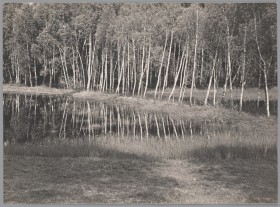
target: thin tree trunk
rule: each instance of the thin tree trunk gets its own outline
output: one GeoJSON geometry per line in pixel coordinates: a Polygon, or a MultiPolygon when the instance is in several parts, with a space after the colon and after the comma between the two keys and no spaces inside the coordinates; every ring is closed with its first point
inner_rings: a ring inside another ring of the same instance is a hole
{"type": "Polygon", "coordinates": [[[168,63],[167,61],[166,72],[164,78],[163,89],[162,87],[161,98],[162,98],[164,91],[167,86],[168,78],[169,66],[170,62],[171,52],[173,40],[173,31],[171,31],[171,39],[169,48],[168,63]]]}
{"type": "Polygon", "coordinates": [[[110,54],[110,76],[109,89],[112,90],[113,90],[113,58],[112,49],[112,45],[111,43],[110,54]]]}
{"type": "Polygon", "coordinates": [[[268,85],[267,78],[267,70],[265,65],[264,69],[263,74],[264,72],[265,87],[265,91],[266,103],[266,107],[267,115],[269,118],[270,114],[269,99],[268,85]]]}
{"type": "Polygon", "coordinates": [[[130,48],[128,44],[127,51],[127,92],[130,92],[130,59],[129,52],[130,54],[129,48],[130,48]]]}
{"type": "Polygon", "coordinates": [[[20,70],[18,57],[16,57],[16,64],[17,62],[16,67],[16,84],[20,84],[20,70]]]}
{"type": "Polygon", "coordinates": [[[120,70],[118,79],[118,83],[116,91],[116,93],[119,93],[120,89],[120,84],[122,79],[122,75],[124,67],[124,60],[125,48],[123,48],[123,55],[122,53],[123,59],[122,64],[120,70]]]}
{"type": "MultiPolygon", "coordinates": [[[[181,58],[180,63],[178,67],[177,74],[176,72],[175,77],[173,87],[168,99],[168,101],[170,100],[175,90],[177,84],[178,78],[180,74],[182,67],[183,59],[185,54],[185,50],[184,48],[181,58]]],[[[188,45],[187,47],[187,54],[188,52],[188,45]]]]}
{"type": "Polygon", "coordinates": [[[62,49],[60,48],[59,47],[61,62],[63,70],[63,74],[66,86],[68,87],[68,83],[66,74],[66,70],[64,62],[62,53],[63,53],[62,49]]]}
{"type": "Polygon", "coordinates": [[[231,100],[232,98],[232,82],[231,75],[232,71],[231,60],[231,40],[232,36],[230,34],[229,27],[229,23],[227,17],[225,17],[226,22],[228,23],[226,25],[227,29],[226,27],[227,37],[227,71],[224,87],[223,98],[225,97],[227,88],[228,80],[230,81],[230,86],[231,96],[231,100]]]}
{"type": "MultiPolygon", "coordinates": [[[[95,40],[94,45],[92,49],[92,35],[90,32],[89,40],[89,44],[88,61],[88,72],[87,76],[88,74],[87,90],[90,90],[91,82],[93,67],[92,69],[94,62],[94,57],[96,45],[96,41],[95,40]]],[[[95,86],[95,83],[94,84],[95,86]]]]}
{"type": "Polygon", "coordinates": [[[126,71],[125,68],[126,70],[125,63],[125,48],[126,44],[124,44],[123,50],[122,65],[123,69],[121,70],[123,71],[122,76],[123,76],[122,79],[122,94],[125,94],[125,79],[126,81],[125,76],[126,71]]]}
{"type": "Polygon", "coordinates": [[[265,85],[265,90],[266,104],[266,108],[268,118],[270,116],[269,99],[269,95],[267,83],[267,64],[262,55],[261,50],[260,52],[260,47],[258,39],[257,28],[257,21],[255,11],[254,9],[254,20],[255,26],[254,24],[255,28],[255,37],[258,51],[259,55],[260,58],[263,64],[263,69],[265,85]]]}
{"type": "Polygon", "coordinates": [[[259,108],[259,104],[260,100],[261,96],[260,98],[261,83],[261,70],[259,70],[259,74],[258,85],[258,91],[257,104],[257,108],[259,108]]]}
{"type": "Polygon", "coordinates": [[[163,52],[160,66],[158,76],[157,85],[156,83],[155,93],[154,97],[156,98],[157,92],[161,78],[162,67],[165,54],[165,52],[167,44],[168,37],[168,33],[166,30],[166,36],[164,48],[163,52]]]}
{"type": "Polygon", "coordinates": [[[188,77],[188,58],[189,60],[188,48],[187,51],[185,63],[183,75],[183,81],[181,89],[180,88],[179,102],[183,102],[185,90],[186,88],[185,84],[186,84],[188,77]]]}
{"type": "Polygon", "coordinates": [[[105,62],[104,58],[105,60],[104,55],[104,49],[102,50],[101,59],[101,69],[100,73],[99,86],[99,91],[103,91],[103,87],[104,75],[104,60],[105,62]]]}
{"type": "Polygon", "coordinates": [[[89,46],[88,59],[87,64],[88,62],[87,67],[88,65],[87,73],[88,79],[87,86],[87,90],[91,89],[90,88],[90,85],[92,73],[91,64],[92,60],[91,62],[92,54],[92,41],[91,34],[90,32],[89,39],[89,46]]]}
{"type": "Polygon", "coordinates": [[[143,46],[142,52],[143,50],[142,55],[142,60],[141,67],[141,71],[138,87],[138,93],[137,93],[139,97],[140,93],[140,92],[142,88],[142,81],[144,74],[144,66],[145,52],[145,43],[143,46]]]}
{"type": "Polygon", "coordinates": [[[151,47],[151,39],[149,45],[148,58],[147,62],[146,75],[146,83],[144,92],[143,96],[144,98],[148,87],[149,76],[150,66],[150,61],[151,47]]]}
{"type": "Polygon", "coordinates": [[[215,66],[217,57],[218,49],[216,49],[216,52],[215,57],[213,61],[213,65],[212,67],[211,74],[209,82],[207,91],[204,103],[204,105],[207,105],[208,101],[209,94],[212,82],[213,76],[215,70],[215,66]]]}
{"type": "Polygon", "coordinates": [[[49,87],[52,87],[52,79],[54,72],[55,57],[54,51],[55,53],[54,49],[54,45],[53,47],[53,51],[52,64],[50,76],[49,87]]]}
{"type": "MultiPolygon", "coordinates": [[[[213,91],[214,89],[213,94],[213,106],[217,105],[216,104],[216,95],[217,91],[216,87],[217,77],[217,73],[215,69],[214,70],[214,76],[213,74],[214,78],[213,76],[214,80],[213,85],[213,91]]],[[[219,58],[218,61],[217,65],[219,65],[219,58]]]]}
{"type": "Polygon", "coordinates": [[[243,66],[242,70],[241,83],[241,87],[240,102],[240,103],[239,107],[241,112],[242,110],[243,99],[244,87],[246,83],[245,77],[246,61],[246,38],[247,32],[246,30],[247,28],[245,24],[244,42],[243,48],[244,46],[243,51],[243,66]]]}
{"type": "Polygon", "coordinates": [[[203,69],[204,61],[204,50],[202,47],[202,54],[201,61],[200,76],[200,86],[202,86],[203,72],[204,67],[203,69]]]}
{"type": "Polygon", "coordinates": [[[44,52],[44,67],[43,80],[43,86],[45,83],[46,74],[47,68],[47,57],[46,59],[45,48],[43,54],[44,52]]]}
{"type": "Polygon", "coordinates": [[[133,69],[134,77],[133,81],[134,79],[133,92],[132,91],[133,97],[135,92],[136,87],[137,79],[136,62],[135,46],[135,41],[136,40],[132,39],[133,45],[133,69]]]}
{"type": "Polygon", "coordinates": [[[194,89],[195,81],[195,76],[197,65],[197,53],[198,37],[198,6],[197,4],[197,9],[196,24],[196,32],[195,43],[194,58],[194,64],[193,68],[192,81],[190,93],[190,105],[192,105],[193,87],[194,89]]]}
{"type": "Polygon", "coordinates": [[[107,89],[108,87],[107,88],[108,82],[108,73],[107,69],[108,71],[107,67],[108,66],[107,63],[108,56],[107,58],[108,54],[108,49],[106,46],[105,53],[105,61],[104,65],[105,63],[104,70],[104,81],[103,88],[103,92],[108,90],[107,89]]]}

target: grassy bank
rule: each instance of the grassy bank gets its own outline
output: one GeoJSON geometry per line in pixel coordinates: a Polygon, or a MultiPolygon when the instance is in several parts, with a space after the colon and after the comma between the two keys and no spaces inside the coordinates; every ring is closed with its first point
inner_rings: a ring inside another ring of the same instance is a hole
{"type": "Polygon", "coordinates": [[[255,116],[244,112],[240,112],[236,110],[232,109],[227,109],[223,107],[215,106],[197,106],[199,105],[190,106],[186,104],[181,104],[165,101],[167,100],[162,100],[146,99],[138,97],[128,97],[102,93],[96,92],[81,92],[79,93],[74,93],[73,96],[75,100],[91,100],[98,101],[109,104],[113,104],[126,105],[138,111],[149,113],[167,114],[176,120],[183,119],[194,120],[198,122],[208,121],[209,122],[227,123],[231,123],[237,127],[244,130],[244,131],[253,129],[257,132],[261,133],[266,132],[268,134],[276,132],[277,128],[277,117],[273,116],[268,118],[264,116],[255,116]]]}
{"type": "MultiPolygon", "coordinates": [[[[33,94],[55,94],[59,95],[64,94],[69,94],[76,93],[73,96],[77,98],[91,99],[95,100],[106,101],[113,100],[117,98],[124,97],[117,94],[108,94],[91,91],[84,91],[75,93],[75,90],[71,89],[61,89],[44,86],[29,87],[10,84],[3,84],[3,93],[10,93],[33,94]],[[99,95],[95,97],[96,93],[99,95]]],[[[258,100],[258,88],[248,88],[244,90],[243,99],[244,101],[249,100],[254,101],[258,100]]],[[[199,103],[204,101],[207,91],[206,89],[194,89],[193,94],[193,98],[199,103]]],[[[277,100],[278,96],[277,87],[272,87],[269,91],[270,96],[269,97],[271,101],[277,100]]],[[[233,100],[240,100],[240,92],[241,92],[239,88],[234,88],[232,94],[233,100]]],[[[223,96],[223,88],[218,88],[216,95],[216,100],[218,104],[223,96]]],[[[177,101],[179,96],[180,90],[178,87],[174,92],[174,95],[170,98],[172,103],[174,99],[177,101]]],[[[154,90],[148,90],[145,98],[154,100],[154,90]]],[[[163,94],[163,100],[167,100],[171,91],[171,88],[167,88],[163,94]]],[[[265,100],[265,95],[264,90],[260,90],[260,100],[265,100]]],[[[188,99],[191,90],[187,88],[185,92],[185,99],[188,99]]],[[[209,100],[210,104],[214,93],[214,91],[210,89],[209,100]]],[[[230,91],[228,90],[225,97],[224,96],[225,100],[230,100],[230,91]]],[[[160,90],[157,94],[161,94],[160,90]]],[[[141,98],[136,96],[134,97],[141,98]]]]}
{"type": "Polygon", "coordinates": [[[3,87],[3,93],[13,93],[24,94],[28,94],[47,95],[65,95],[74,93],[74,90],[70,89],[62,89],[52,88],[45,86],[41,86],[31,87],[14,85],[8,84],[4,84],[3,87]]]}
{"type": "MultiPolygon", "coordinates": [[[[90,91],[81,91],[83,92],[75,93],[73,96],[77,98],[82,98],[89,99],[106,101],[111,99],[115,99],[121,97],[131,97],[129,96],[123,96],[116,94],[106,94],[98,92],[90,91]],[[94,94],[99,94],[96,98],[94,94]]],[[[253,101],[258,101],[258,95],[260,100],[265,100],[265,94],[264,90],[260,90],[260,95],[257,88],[249,88],[244,90],[243,99],[244,101],[248,100],[253,101]]],[[[193,89],[193,99],[198,103],[204,103],[205,97],[206,97],[207,89],[193,89]]],[[[223,89],[219,88],[216,92],[216,103],[220,103],[223,97],[225,101],[231,99],[230,91],[228,90],[224,98],[223,95],[223,89]]],[[[269,90],[269,97],[271,101],[277,100],[278,96],[277,87],[274,87],[269,90]]],[[[232,100],[240,100],[240,95],[241,91],[238,87],[232,90],[232,100]]],[[[179,98],[180,90],[179,88],[176,88],[173,95],[170,100],[170,102],[177,102],[179,98]]],[[[159,100],[158,98],[154,98],[154,90],[148,90],[146,94],[146,99],[153,100],[159,100]]],[[[171,88],[167,88],[163,94],[162,99],[163,100],[167,101],[169,97],[170,91],[171,93],[171,88]]],[[[185,97],[184,95],[185,100],[189,101],[190,88],[185,90],[185,97]]],[[[214,91],[210,89],[209,98],[209,102],[211,105],[213,99],[214,91]]],[[[157,97],[162,93],[159,91],[157,97]]],[[[134,97],[140,98],[139,96],[135,95],[134,97]]]]}
{"type": "MultiPolygon", "coordinates": [[[[245,101],[247,100],[256,101],[258,100],[258,89],[256,88],[245,88],[243,96],[243,100],[245,101]]],[[[206,98],[207,89],[194,89],[193,92],[193,98],[198,102],[203,102],[204,104],[205,96],[206,98]]],[[[278,95],[277,88],[278,87],[274,87],[269,90],[269,96],[270,100],[277,100],[278,95]]],[[[232,99],[235,100],[240,100],[241,89],[239,88],[234,88],[232,91],[232,99]]],[[[223,97],[223,88],[218,88],[216,91],[216,102],[220,102],[223,97]]],[[[172,101],[173,99],[178,100],[180,92],[180,88],[176,88],[174,92],[174,94],[171,98],[172,101]]],[[[170,88],[166,88],[165,92],[163,94],[163,99],[168,99],[171,91],[172,89],[170,88]]],[[[265,100],[265,93],[263,88],[259,92],[260,92],[259,96],[260,100],[265,100]]],[[[149,99],[150,98],[154,97],[154,90],[148,90],[146,95],[149,99]]],[[[230,100],[231,98],[231,94],[229,89],[228,88],[224,98],[226,100],[230,100]]],[[[213,98],[214,94],[214,90],[210,90],[209,97],[209,103],[212,103],[211,99],[213,98]]],[[[185,92],[185,98],[187,99],[189,98],[190,90],[188,87],[185,92]]]]}

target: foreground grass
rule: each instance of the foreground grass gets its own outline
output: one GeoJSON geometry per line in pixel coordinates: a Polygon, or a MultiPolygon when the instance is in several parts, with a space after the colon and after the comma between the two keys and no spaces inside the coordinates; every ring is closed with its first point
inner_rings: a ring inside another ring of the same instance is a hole
{"type": "Polygon", "coordinates": [[[4,170],[4,202],[9,203],[95,203],[183,203],[188,204],[243,203],[269,203],[277,201],[277,179],[276,166],[261,162],[247,162],[240,160],[229,162],[220,161],[212,162],[180,161],[174,160],[153,161],[153,162],[140,159],[130,158],[121,159],[101,158],[71,158],[67,157],[54,159],[50,158],[36,157],[12,157],[4,160],[5,167],[4,170]]]}
{"type": "Polygon", "coordinates": [[[53,158],[49,157],[10,156],[6,156],[4,160],[4,203],[61,204],[89,203],[93,204],[104,203],[121,204],[136,203],[203,204],[208,204],[277,203],[277,164],[261,161],[250,161],[237,159],[229,161],[222,160],[200,161],[190,159],[186,160],[151,160],[139,158],[128,154],[123,158],[112,158],[80,157],[76,158],[68,157],[53,158]]]}
{"type": "Polygon", "coordinates": [[[149,139],[137,137],[112,137],[108,136],[96,137],[93,141],[83,140],[48,140],[38,143],[19,145],[9,145],[5,147],[4,168],[4,203],[115,203],[158,203],[197,204],[262,203],[277,203],[277,159],[276,136],[265,138],[260,135],[250,136],[234,134],[224,134],[212,135],[207,141],[204,136],[196,136],[178,140],[174,137],[161,140],[155,137],[149,139]]]}

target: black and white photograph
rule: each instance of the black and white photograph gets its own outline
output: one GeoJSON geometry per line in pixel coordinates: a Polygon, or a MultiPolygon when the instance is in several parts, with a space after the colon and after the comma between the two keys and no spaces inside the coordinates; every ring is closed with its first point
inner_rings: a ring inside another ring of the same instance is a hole
{"type": "Polygon", "coordinates": [[[2,4],[3,56],[2,68],[3,90],[3,198],[4,204],[201,204],[276,204],[278,200],[277,143],[277,107],[278,103],[277,74],[277,3],[269,2],[243,3],[137,2],[76,2],[23,2],[2,4]]]}

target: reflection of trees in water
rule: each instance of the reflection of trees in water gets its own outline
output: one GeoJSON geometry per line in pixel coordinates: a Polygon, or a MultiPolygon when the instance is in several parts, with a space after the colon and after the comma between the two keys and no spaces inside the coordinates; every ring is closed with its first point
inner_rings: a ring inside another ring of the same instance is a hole
{"type": "Polygon", "coordinates": [[[9,99],[4,96],[6,100],[5,99],[4,110],[4,141],[10,142],[24,142],[35,139],[37,133],[43,129],[34,127],[35,122],[36,124],[36,119],[33,119],[33,114],[36,118],[36,104],[33,100],[32,96],[27,97],[27,96],[14,95],[14,97],[9,99]],[[35,112],[33,111],[35,106],[35,112]]]}
{"type": "Polygon", "coordinates": [[[9,139],[11,142],[13,138],[17,142],[33,142],[37,140],[56,139],[77,139],[77,138],[93,140],[98,136],[115,136],[119,142],[121,137],[128,137],[131,139],[149,140],[151,137],[165,140],[167,143],[169,139],[180,139],[193,138],[194,135],[208,135],[217,131],[217,133],[227,130],[229,126],[225,127],[219,123],[200,122],[195,120],[179,119],[179,120],[165,114],[141,112],[123,105],[118,105],[90,102],[82,102],[73,100],[69,97],[45,96],[39,96],[5,95],[4,113],[5,118],[4,122],[5,126],[4,129],[5,133],[4,140],[9,139]]]}
{"type": "Polygon", "coordinates": [[[56,115],[55,109],[52,98],[40,96],[38,97],[34,95],[4,95],[4,110],[5,114],[4,123],[4,140],[10,142],[31,142],[46,137],[54,131],[56,115]],[[50,118],[52,115],[52,119],[50,118]]]}

